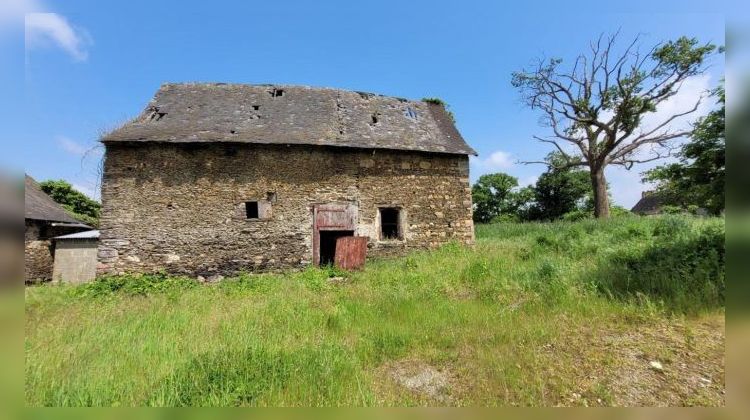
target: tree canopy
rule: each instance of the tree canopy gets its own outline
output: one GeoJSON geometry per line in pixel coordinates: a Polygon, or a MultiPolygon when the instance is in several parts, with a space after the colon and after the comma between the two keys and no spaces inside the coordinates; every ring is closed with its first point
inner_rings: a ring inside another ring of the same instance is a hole
{"type": "Polygon", "coordinates": [[[76,219],[93,227],[98,227],[100,214],[101,204],[73,188],[71,184],[63,180],[48,180],[40,183],[40,188],[76,219]]]}
{"type": "Polygon", "coordinates": [[[472,195],[474,207],[474,220],[479,223],[487,223],[495,219],[501,215],[515,216],[517,203],[513,196],[513,189],[518,186],[518,179],[503,173],[483,174],[472,187],[472,195]]]}
{"type": "Polygon", "coordinates": [[[588,167],[597,217],[609,217],[609,202],[604,169],[609,165],[620,165],[629,169],[635,164],[651,161],[667,156],[670,151],[670,141],[690,134],[692,129],[675,129],[671,123],[696,111],[700,103],[700,99],[649,127],[641,126],[644,115],[655,112],[658,106],[676,95],[686,79],[705,72],[704,62],[717,49],[712,43],[702,44],[695,38],[681,37],[676,40],[657,44],[643,53],[639,48],[639,36],[621,50],[617,44],[617,33],[606,38],[602,37],[590,44],[589,51],[580,55],[566,68],[561,58],[539,59],[535,67],[512,73],[512,85],[518,89],[523,100],[530,108],[541,111],[543,124],[551,129],[551,135],[544,137],[534,136],[538,140],[553,145],[564,159],[557,169],[581,166],[588,167]]]}
{"type": "Polygon", "coordinates": [[[696,122],[690,140],[682,146],[678,154],[679,162],[660,166],[644,173],[644,181],[657,182],[657,192],[661,197],[665,204],[686,208],[696,206],[715,214],[721,213],[725,207],[725,156],[726,152],[725,137],[725,91],[722,84],[713,93],[720,106],[696,122]]]}

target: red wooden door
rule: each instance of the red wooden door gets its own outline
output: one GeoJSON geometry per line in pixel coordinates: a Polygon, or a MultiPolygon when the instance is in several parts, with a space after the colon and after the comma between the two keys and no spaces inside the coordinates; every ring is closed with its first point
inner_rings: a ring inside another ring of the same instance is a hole
{"type": "Polygon", "coordinates": [[[354,270],[363,267],[366,259],[367,241],[367,237],[362,237],[348,236],[348,237],[339,237],[336,242],[335,261],[335,266],[348,270],[354,270]]]}
{"type": "Polygon", "coordinates": [[[319,265],[321,260],[320,250],[321,244],[321,237],[320,232],[332,231],[337,231],[344,235],[353,236],[356,230],[357,216],[357,208],[349,204],[343,204],[334,203],[330,204],[321,204],[313,206],[313,261],[315,265],[319,265]]]}

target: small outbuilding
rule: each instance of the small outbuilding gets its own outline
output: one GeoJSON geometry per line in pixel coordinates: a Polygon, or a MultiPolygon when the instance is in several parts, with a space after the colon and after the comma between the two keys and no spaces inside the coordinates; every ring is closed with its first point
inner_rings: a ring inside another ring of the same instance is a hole
{"type": "Polygon", "coordinates": [[[80,283],[91,281],[96,277],[97,259],[97,250],[99,235],[98,229],[81,232],[55,237],[53,278],[53,282],[80,283]]]}
{"type": "Polygon", "coordinates": [[[54,255],[55,251],[53,237],[90,230],[91,227],[78,221],[67,213],[63,208],[44,192],[34,179],[26,174],[25,179],[25,241],[24,254],[25,272],[24,276],[26,283],[40,282],[52,280],[54,255]]]}
{"type": "Polygon", "coordinates": [[[657,193],[653,191],[644,191],[641,198],[630,211],[640,215],[653,215],[660,214],[663,206],[663,198],[657,193]]]}

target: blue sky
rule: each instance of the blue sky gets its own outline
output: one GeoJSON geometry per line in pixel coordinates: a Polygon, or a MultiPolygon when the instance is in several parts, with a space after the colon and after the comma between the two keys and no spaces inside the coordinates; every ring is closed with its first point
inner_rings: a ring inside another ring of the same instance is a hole
{"type": "MultiPolygon", "coordinates": [[[[3,100],[0,109],[6,120],[1,167],[27,172],[37,179],[63,178],[96,197],[96,169],[102,149],[83,154],[97,144],[98,134],[138,114],[163,82],[198,81],[295,84],[343,88],[411,98],[439,97],[449,103],[464,137],[481,155],[472,161],[472,181],[485,172],[502,171],[518,177],[522,184],[532,182],[545,168],[518,164],[518,160],[539,160],[551,149],[531,137],[548,133],[538,122],[539,114],[522,106],[510,82],[510,75],[541,55],[572,59],[600,34],[620,29],[623,42],[641,32],[644,46],[685,34],[718,44],[724,44],[724,17],[718,4],[629,2],[628,9],[602,1],[577,6],[571,1],[562,6],[507,6],[500,2],[442,2],[268,1],[207,2],[175,1],[56,1],[8,0],[19,7],[0,12],[11,24],[1,33],[2,59],[18,65],[0,69],[0,80],[17,101],[3,100]],[[31,11],[55,13],[40,19],[28,20],[25,44],[22,13],[31,11]]],[[[639,181],[644,165],[629,172],[611,169],[608,175],[616,204],[632,206],[645,188],[639,181]]],[[[692,82],[688,89],[694,93],[716,86],[724,71],[723,57],[716,57],[707,76],[692,82]]]]}

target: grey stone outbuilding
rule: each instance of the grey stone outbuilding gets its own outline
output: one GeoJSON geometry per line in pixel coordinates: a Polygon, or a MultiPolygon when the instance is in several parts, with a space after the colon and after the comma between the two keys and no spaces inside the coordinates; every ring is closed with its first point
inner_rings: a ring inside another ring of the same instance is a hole
{"type": "Polygon", "coordinates": [[[82,232],[59,236],[54,238],[55,243],[54,256],[53,281],[69,283],[81,283],[91,281],[96,277],[98,240],[100,235],[98,230],[90,230],[82,232]]]}
{"type": "Polygon", "coordinates": [[[331,262],[337,237],[366,236],[369,256],[399,255],[414,249],[430,249],[452,241],[469,244],[474,241],[468,155],[476,154],[457,131],[451,116],[440,103],[410,100],[360,92],[300,86],[188,83],[162,85],[140,116],[102,137],[106,149],[103,175],[98,272],[108,273],[164,271],[199,276],[294,268],[331,262]]]}

